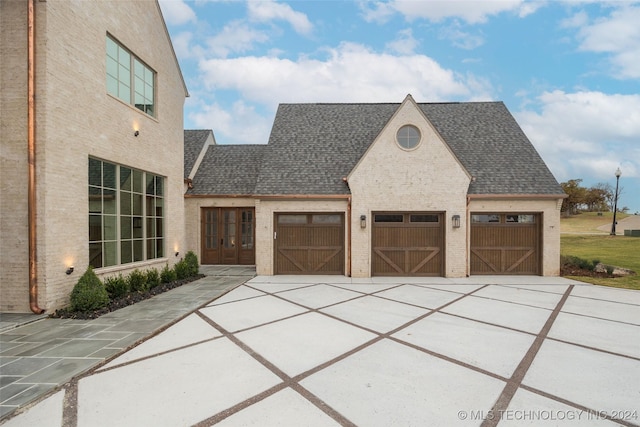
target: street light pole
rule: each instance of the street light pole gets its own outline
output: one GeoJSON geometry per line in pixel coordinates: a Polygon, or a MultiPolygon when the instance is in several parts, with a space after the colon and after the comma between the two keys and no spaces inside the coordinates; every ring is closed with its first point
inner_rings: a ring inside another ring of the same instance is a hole
{"type": "Polygon", "coordinates": [[[612,226],[610,235],[616,235],[616,215],[617,209],[618,193],[618,189],[619,179],[621,175],[621,171],[619,167],[618,167],[615,173],[616,179],[616,187],[614,201],[614,209],[612,226]]]}

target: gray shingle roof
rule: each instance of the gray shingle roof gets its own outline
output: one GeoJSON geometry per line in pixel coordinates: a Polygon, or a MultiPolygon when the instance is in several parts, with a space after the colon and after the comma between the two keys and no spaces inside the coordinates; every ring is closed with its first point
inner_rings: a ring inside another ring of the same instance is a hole
{"type": "Polygon", "coordinates": [[[255,187],[262,158],[268,145],[210,145],[207,150],[200,166],[193,179],[193,188],[188,190],[187,195],[251,195],[255,193],[255,187]]]}
{"type": "MultiPolygon", "coordinates": [[[[214,179],[202,179],[196,194],[248,194],[250,187],[255,194],[348,194],[349,190],[342,180],[352,169],[401,104],[281,104],[276,114],[268,146],[236,146],[228,151],[209,150],[199,170],[215,168],[214,179]],[[249,183],[251,175],[256,178],[254,187],[249,183]]],[[[465,168],[476,180],[469,186],[469,194],[562,194],[562,189],[504,104],[500,102],[480,102],[476,103],[423,103],[418,105],[447,143],[465,168]]]]}
{"type": "Polygon", "coordinates": [[[208,136],[213,131],[209,130],[184,130],[184,177],[188,178],[208,136]]]}
{"type": "Polygon", "coordinates": [[[348,188],[342,180],[351,170],[397,109],[400,104],[281,104],[277,111],[269,141],[269,149],[265,155],[256,187],[257,194],[349,194],[348,188]]]}
{"type": "Polygon", "coordinates": [[[479,102],[473,103],[420,104],[419,106],[470,174],[477,179],[469,187],[468,194],[563,194],[563,191],[555,178],[504,104],[500,102],[479,102]]]}

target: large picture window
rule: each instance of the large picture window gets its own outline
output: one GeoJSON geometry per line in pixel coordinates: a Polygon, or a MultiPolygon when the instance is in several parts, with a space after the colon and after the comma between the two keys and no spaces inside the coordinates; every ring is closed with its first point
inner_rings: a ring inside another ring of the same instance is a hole
{"type": "Polygon", "coordinates": [[[151,173],[95,159],[89,158],[88,176],[89,222],[89,263],[93,268],[98,268],[164,257],[164,177],[151,173]]]}
{"type": "Polygon", "coordinates": [[[109,36],[106,36],[106,73],[107,89],[108,93],[128,103],[133,105],[140,110],[152,116],[155,116],[155,98],[154,94],[155,80],[155,72],[129,51],[109,36]]]}

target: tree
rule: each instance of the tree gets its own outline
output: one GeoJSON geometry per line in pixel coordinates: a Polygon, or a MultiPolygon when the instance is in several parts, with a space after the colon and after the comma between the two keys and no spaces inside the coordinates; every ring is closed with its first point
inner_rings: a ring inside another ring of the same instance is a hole
{"type": "Polygon", "coordinates": [[[594,186],[588,189],[586,193],[586,197],[585,202],[587,205],[587,210],[591,212],[597,211],[598,212],[610,210],[609,207],[609,200],[612,196],[613,191],[610,184],[599,183],[594,186]]]}
{"type": "Polygon", "coordinates": [[[561,211],[566,215],[578,214],[578,206],[585,203],[586,188],[579,186],[583,179],[573,179],[560,184],[568,197],[563,200],[561,211]]]}

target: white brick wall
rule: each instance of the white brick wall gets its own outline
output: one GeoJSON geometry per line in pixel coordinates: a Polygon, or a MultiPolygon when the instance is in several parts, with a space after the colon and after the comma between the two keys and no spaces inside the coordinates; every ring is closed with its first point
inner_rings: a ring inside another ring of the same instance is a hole
{"type": "MultiPolygon", "coordinates": [[[[165,177],[165,228],[166,250],[169,254],[175,246],[184,248],[183,159],[183,108],[185,91],[156,2],[119,2],[105,1],[77,2],[58,0],[54,2],[36,2],[36,45],[37,111],[36,119],[37,169],[39,306],[49,311],[67,304],[70,291],[88,264],[88,236],[87,165],[89,156],[155,173],[165,177]],[[153,118],[107,94],[105,71],[105,45],[108,32],[156,71],[157,116],[153,118]],[[66,265],[74,265],[76,271],[70,276],[65,275],[66,265]],[[137,139],[133,134],[135,128],[141,130],[137,139]]],[[[8,230],[7,240],[19,242],[0,258],[3,273],[9,258],[20,266],[2,274],[2,310],[28,311],[28,259],[26,253],[27,236],[25,227],[8,230]]],[[[26,1],[9,0],[9,8],[2,1],[2,50],[26,33],[26,1]],[[17,15],[6,26],[4,20],[6,11],[17,15]]],[[[14,204],[26,211],[26,181],[12,184],[5,179],[3,167],[2,218],[14,204]],[[7,185],[20,185],[20,191],[6,190],[7,185]]],[[[26,108],[11,110],[6,120],[17,123],[11,143],[17,154],[26,146],[26,108]]],[[[11,58],[2,61],[2,75],[5,76],[5,64],[26,64],[26,49],[11,49],[11,58]]],[[[26,100],[26,84],[17,83],[16,97],[26,100]]],[[[175,262],[172,256],[158,264],[175,262]]],[[[124,265],[124,273],[137,265],[124,265]]],[[[3,226],[3,242],[8,227],[3,226]]],[[[13,77],[21,81],[25,75],[13,77]]],[[[3,163],[5,145],[3,137],[3,163]]]]}

